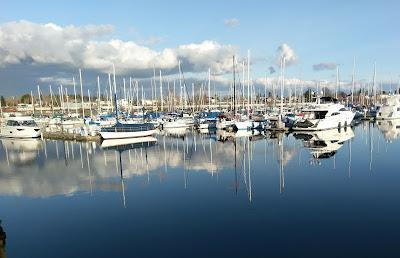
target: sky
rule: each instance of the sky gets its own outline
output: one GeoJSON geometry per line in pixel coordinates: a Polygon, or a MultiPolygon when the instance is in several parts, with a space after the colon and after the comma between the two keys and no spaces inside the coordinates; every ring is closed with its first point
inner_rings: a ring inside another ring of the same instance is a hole
{"type": "Polygon", "coordinates": [[[241,63],[250,51],[250,79],[257,85],[261,85],[267,75],[267,82],[273,83],[279,75],[279,57],[286,56],[286,79],[295,81],[303,80],[310,84],[315,81],[324,80],[335,82],[336,78],[336,67],[339,67],[340,80],[346,82],[351,80],[354,57],[356,61],[355,76],[357,81],[368,82],[372,80],[374,65],[376,61],[377,82],[398,84],[400,77],[399,63],[400,58],[399,1],[207,1],[36,1],[0,0],[0,95],[18,95],[34,90],[39,83],[44,92],[51,83],[55,88],[60,84],[71,87],[72,77],[79,78],[78,68],[82,68],[84,85],[89,89],[96,90],[96,76],[100,75],[101,85],[105,85],[114,63],[119,85],[122,78],[131,76],[141,81],[148,87],[146,80],[161,70],[167,80],[177,77],[179,60],[186,78],[200,81],[206,79],[210,67],[213,80],[221,91],[226,90],[232,77],[232,56],[235,55],[239,63],[236,68],[241,72],[241,63]]]}

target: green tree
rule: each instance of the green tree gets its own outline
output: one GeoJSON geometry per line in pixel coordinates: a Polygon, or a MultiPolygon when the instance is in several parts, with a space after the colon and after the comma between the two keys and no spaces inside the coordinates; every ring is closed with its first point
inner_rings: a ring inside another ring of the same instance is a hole
{"type": "Polygon", "coordinates": [[[24,94],[22,97],[21,95],[20,102],[26,104],[31,104],[31,98],[30,94],[24,94]]]}
{"type": "Polygon", "coordinates": [[[307,92],[306,90],[303,95],[306,102],[311,102],[313,97],[314,97],[314,92],[309,88],[308,90],[307,88],[307,92]]]}

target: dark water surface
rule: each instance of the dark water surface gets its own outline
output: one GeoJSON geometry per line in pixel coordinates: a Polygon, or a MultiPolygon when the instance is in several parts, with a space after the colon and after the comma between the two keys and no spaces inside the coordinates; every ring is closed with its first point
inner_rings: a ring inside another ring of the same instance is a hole
{"type": "Polygon", "coordinates": [[[1,139],[0,156],[0,218],[7,237],[6,246],[0,251],[8,257],[192,257],[400,257],[400,122],[363,123],[352,129],[327,131],[312,134],[258,135],[232,135],[224,133],[207,133],[172,131],[156,135],[157,142],[113,146],[113,141],[100,144],[34,140],[26,141],[1,139]]]}

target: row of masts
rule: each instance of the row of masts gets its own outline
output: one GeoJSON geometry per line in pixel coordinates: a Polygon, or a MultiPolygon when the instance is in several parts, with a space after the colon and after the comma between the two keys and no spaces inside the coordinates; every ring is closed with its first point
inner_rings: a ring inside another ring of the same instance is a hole
{"type": "MultiPolygon", "coordinates": [[[[281,57],[280,68],[280,75],[276,83],[268,83],[267,73],[264,79],[264,89],[258,88],[251,77],[250,51],[248,51],[247,58],[240,63],[242,70],[238,88],[235,83],[236,72],[240,76],[236,68],[239,64],[233,56],[233,80],[230,84],[228,94],[217,93],[214,86],[214,93],[211,92],[211,68],[208,69],[208,79],[199,84],[191,83],[191,95],[183,75],[180,60],[178,64],[179,79],[165,79],[160,69],[158,83],[155,68],[153,68],[153,77],[150,81],[151,91],[151,101],[146,98],[146,90],[139,80],[129,77],[128,84],[126,78],[122,78],[122,93],[118,104],[125,111],[131,113],[140,112],[144,106],[147,110],[168,112],[189,110],[194,111],[210,110],[214,108],[226,108],[236,111],[236,107],[247,110],[260,109],[267,107],[277,107],[278,102],[280,111],[286,106],[291,106],[305,103],[317,95],[325,95],[328,89],[327,82],[321,81],[314,82],[316,91],[312,92],[312,87],[302,82],[291,87],[285,85],[285,57],[281,57]],[[280,87],[280,96],[279,100],[276,88],[280,87]],[[176,87],[180,87],[178,96],[176,87]],[[310,96],[304,92],[305,87],[310,96]]],[[[49,100],[44,104],[44,94],[38,85],[36,98],[31,90],[31,101],[34,111],[35,101],[39,103],[39,110],[42,115],[45,106],[50,107],[52,114],[56,109],[68,114],[74,113],[82,116],[98,114],[105,112],[110,113],[115,111],[116,95],[112,93],[117,91],[115,68],[113,68],[113,75],[108,74],[108,85],[101,86],[100,76],[97,76],[97,94],[93,102],[90,90],[84,91],[82,75],[82,70],[79,68],[80,103],[78,100],[75,77],[72,77],[73,95],[67,91],[69,87],[59,85],[57,94],[54,93],[51,85],[49,85],[49,100]]],[[[379,91],[376,79],[376,62],[374,68],[372,82],[363,85],[359,83],[359,91],[356,93],[355,58],[353,64],[353,71],[351,81],[351,93],[344,98],[341,94],[341,88],[342,84],[339,77],[340,73],[338,65],[336,69],[336,81],[333,96],[350,103],[370,106],[379,103],[378,92],[382,95],[383,91],[382,82],[379,91]]]]}

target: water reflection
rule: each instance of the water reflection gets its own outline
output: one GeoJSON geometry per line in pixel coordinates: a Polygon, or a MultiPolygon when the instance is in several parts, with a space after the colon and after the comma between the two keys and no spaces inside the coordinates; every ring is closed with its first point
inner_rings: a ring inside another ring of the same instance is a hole
{"type": "Polygon", "coordinates": [[[294,136],[295,138],[303,140],[305,148],[309,150],[314,160],[327,159],[333,157],[343,145],[347,141],[348,141],[354,137],[354,133],[352,129],[348,128],[347,130],[339,130],[335,129],[317,132],[308,132],[295,133],[294,136]]]}
{"type": "Polygon", "coordinates": [[[376,122],[377,126],[377,127],[382,133],[384,137],[387,142],[392,142],[400,137],[400,119],[395,119],[393,120],[381,120],[376,122]]]}
{"type": "MultiPolygon", "coordinates": [[[[141,178],[142,182],[149,185],[155,177],[161,183],[168,178],[170,173],[182,173],[182,185],[186,190],[191,184],[191,176],[198,172],[207,173],[218,181],[218,176],[222,172],[235,174],[231,183],[235,195],[239,192],[242,184],[250,202],[253,198],[253,174],[262,167],[262,159],[267,168],[276,166],[276,172],[279,176],[279,187],[281,194],[285,189],[285,169],[296,157],[299,161],[297,167],[301,168],[302,153],[303,149],[311,154],[310,165],[320,164],[323,159],[333,159],[336,168],[336,155],[346,142],[349,142],[347,163],[349,177],[351,173],[351,140],[355,135],[353,129],[316,132],[302,132],[290,134],[247,131],[236,133],[224,131],[193,131],[186,128],[165,130],[155,137],[148,137],[141,139],[117,140],[106,140],[100,144],[94,143],[30,140],[19,140],[3,139],[1,152],[5,154],[0,162],[2,168],[0,172],[0,195],[43,197],[55,195],[73,195],[80,192],[93,194],[94,191],[122,191],[125,206],[125,180],[135,177],[141,178]],[[269,163],[275,160],[275,165],[269,163]]],[[[373,140],[369,140],[369,166],[372,170],[373,140]]],[[[383,120],[377,127],[382,130],[383,120]]],[[[371,131],[370,126],[361,127],[371,131]]],[[[367,138],[374,137],[370,132],[367,138]]]]}
{"type": "Polygon", "coordinates": [[[5,152],[7,162],[8,166],[11,163],[17,166],[25,166],[29,165],[34,161],[35,161],[38,155],[38,151],[42,148],[42,141],[38,139],[26,139],[22,140],[14,139],[7,139],[3,138],[5,139],[1,139],[1,143],[5,152]]]}

